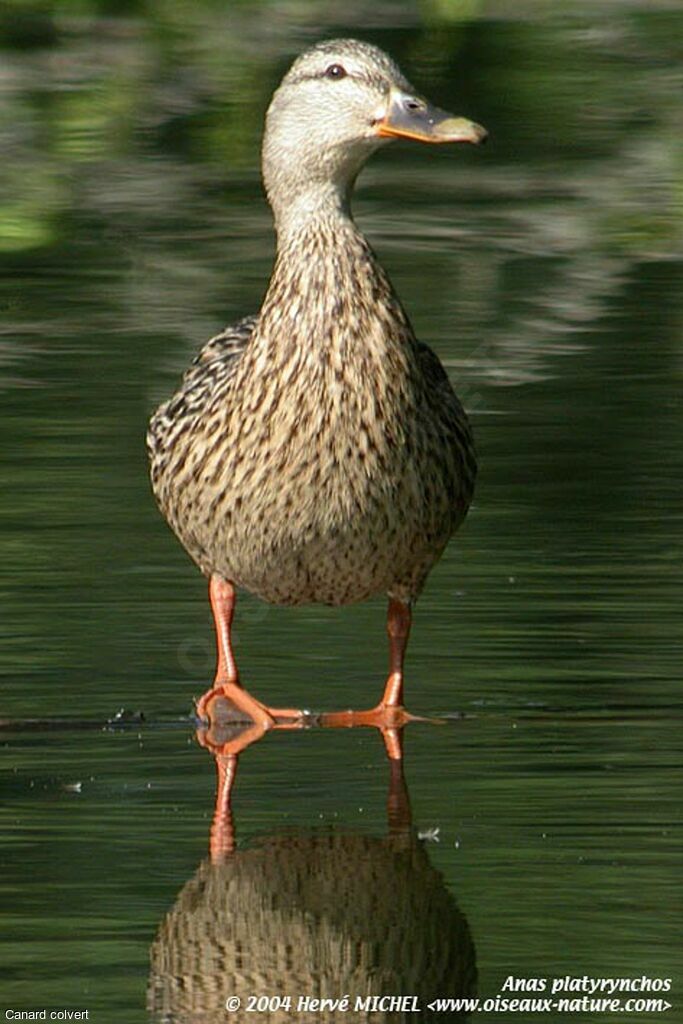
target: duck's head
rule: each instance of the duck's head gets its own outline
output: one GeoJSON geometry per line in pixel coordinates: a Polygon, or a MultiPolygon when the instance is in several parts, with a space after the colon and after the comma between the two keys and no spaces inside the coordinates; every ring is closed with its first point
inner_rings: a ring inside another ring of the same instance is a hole
{"type": "Polygon", "coordinates": [[[416,92],[393,61],[381,49],[364,42],[348,39],[323,42],[303,53],[292,65],[273,97],[267,114],[263,148],[264,183],[277,219],[295,207],[298,214],[336,197],[345,203],[356,175],[371,153],[390,139],[405,138],[431,144],[454,142],[482,143],[487,135],[485,129],[471,121],[437,109],[416,92]]]}

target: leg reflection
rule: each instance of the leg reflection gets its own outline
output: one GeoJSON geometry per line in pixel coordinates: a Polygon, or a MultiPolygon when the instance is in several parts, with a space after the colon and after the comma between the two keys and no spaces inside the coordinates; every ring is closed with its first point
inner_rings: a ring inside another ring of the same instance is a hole
{"type": "MultiPolygon", "coordinates": [[[[212,753],[215,759],[217,777],[215,806],[210,835],[210,853],[213,863],[219,863],[235,851],[235,831],[231,801],[239,757],[246,749],[262,739],[267,733],[301,728],[301,723],[279,723],[269,727],[258,723],[248,724],[228,722],[212,725],[210,729],[199,727],[195,735],[199,744],[212,753]]],[[[388,819],[390,833],[395,834],[411,830],[410,805],[403,772],[403,731],[407,722],[416,720],[401,709],[401,718],[388,726],[383,718],[379,723],[353,720],[353,716],[361,713],[348,712],[325,714],[310,720],[309,728],[317,726],[324,728],[347,728],[359,725],[374,725],[380,732],[391,767],[388,800],[388,819]]]]}
{"type": "MultiPolygon", "coordinates": [[[[258,722],[251,725],[238,724],[234,725],[214,726],[210,729],[198,728],[196,734],[197,741],[214,755],[217,774],[216,797],[214,812],[210,834],[210,855],[213,863],[219,863],[235,850],[235,833],[231,800],[236,774],[239,755],[250,746],[264,737],[269,728],[258,722]]],[[[298,724],[289,723],[272,726],[272,730],[299,728],[298,724]]]]}

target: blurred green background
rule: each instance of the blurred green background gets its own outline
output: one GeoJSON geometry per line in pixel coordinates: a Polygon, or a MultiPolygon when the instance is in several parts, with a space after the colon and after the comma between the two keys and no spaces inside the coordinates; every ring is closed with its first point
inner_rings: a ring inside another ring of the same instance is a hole
{"type": "MultiPolygon", "coordinates": [[[[672,976],[680,1007],[680,925],[670,898],[679,874],[680,806],[683,291],[682,9],[675,1],[333,2],[6,0],[0,12],[0,661],[4,755],[0,890],[7,923],[0,942],[2,1006],[88,1008],[98,1021],[144,1021],[148,949],[160,920],[205,853],[213,790],[211,759],[194,743],[189,711],[210,678],[214,651],[204,582],[163,524],[149,492],[143,442],[146,420],[204,340],[226,323],[259,308],[273,255],[272,222],[259,185],[259,143],[268,99],[294,55],[320,38],[354,35],[385,47],[425,96],[488,127],[491,143],[482,151],[397,145],[376,156],[359,180],[354,209],[422,337],[444,360],[473,419],[482,466],[475,508],[434,574],[419,605],[408,657],[408,702],[417,713],[464,713],[443,729],[413,726],[407,739],[406,767],[416,826],[440,830],[428,852],[467,919],[477,951],[481,996],[494,996],[506,975],[672,976]],[[139,728],[100,732],[74,726],[107,722],[121,707],[146,714],[139,728]]],[[[238,837],[244,846],[283,827],[329,827],[379,836],[385,830],[386,767],[378,738],[357,731],[269,737],[242,758],[236,798],[238,837]]],[[[237,606],[237,656],[250,689],[274,703],[323,708],[367,705],[379,692],[386,661],[382,601],[347,609],[270,609],[245,595],[237,606]]]]}

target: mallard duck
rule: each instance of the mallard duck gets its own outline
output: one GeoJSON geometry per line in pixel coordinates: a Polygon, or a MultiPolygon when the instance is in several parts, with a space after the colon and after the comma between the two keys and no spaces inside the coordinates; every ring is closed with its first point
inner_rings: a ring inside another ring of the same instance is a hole
{"type": "Polygon", "coordinates": [[[372,153],[391,140],[405,138],[427,143],[483,142],[487,132],[477,124],[433,107],[413,89],[391,58],[375,46],[354,40],[335,40],[317,44],[297,58],[275,92],[267,113],[262,158],[263,181],[275,222],[278,256],[260,312],[223,330],[200,351],[173,397],[154,412],[147,435],[153,491],[163,515],[208,580],[219,651],[214,684],[196,705],[200,718],[209,715],[211,702],[220,695],[264,728],[302,714],[298,710],[266,707],[241,685],[230,641],[237,586],[275,604],[322,603],[341,606],[385,592],[388,596],[389,673],[380,703],[363,719],[371,724],[395,723],[403,717],[403,665],[413,605],[448,541],[467,515],[477,466],[468,419],[437,356],[416,337],[396,293],[350,213],[350,194],[359,171],[372,153]]]}

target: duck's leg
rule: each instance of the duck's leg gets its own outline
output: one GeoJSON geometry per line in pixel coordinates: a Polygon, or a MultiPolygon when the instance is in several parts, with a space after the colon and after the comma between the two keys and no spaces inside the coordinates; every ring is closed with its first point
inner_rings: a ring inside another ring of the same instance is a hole
{"type": "Polygon", "coordinates": [[[199,719],[209,719],[209,706],[218,696],[226,699],[264,730],[272,727],[277,719],[302,718],[302,713],[294,709],[284,709],[267,707],[257,700],[241,685],[232,647],[231,630],[236,598],[234,585],[214,573],[209,580],[209,595],[215,625],[217,645],[217,665],[213,686],[197,701],[196,710],[199,719]]]}
{"type": "Polygon", "coordinates": [[[389,758],[399,761],[402,755],[398,732],[408,721],[420,720],[407,712],[403,706],[403,666],[412,618],[411,606],[407,603],[391,598],[389,602],[387,617],[387,631],[389,639],[389,671],[381,701],[373,708],[366,711],[347,711],[322,714],[321,721],[322,727],[352,727],[365,725],[381,728],[389,758]]]}
{"type": "Polygon", "coordinates": [[[412,612],[410,604],[391,598],[389,602],[387,614],[387,631],[389,639],[389,671],[382,699],[377,708],[402,708],[403,700],[404,661],[412,620],[412,612]]]}

